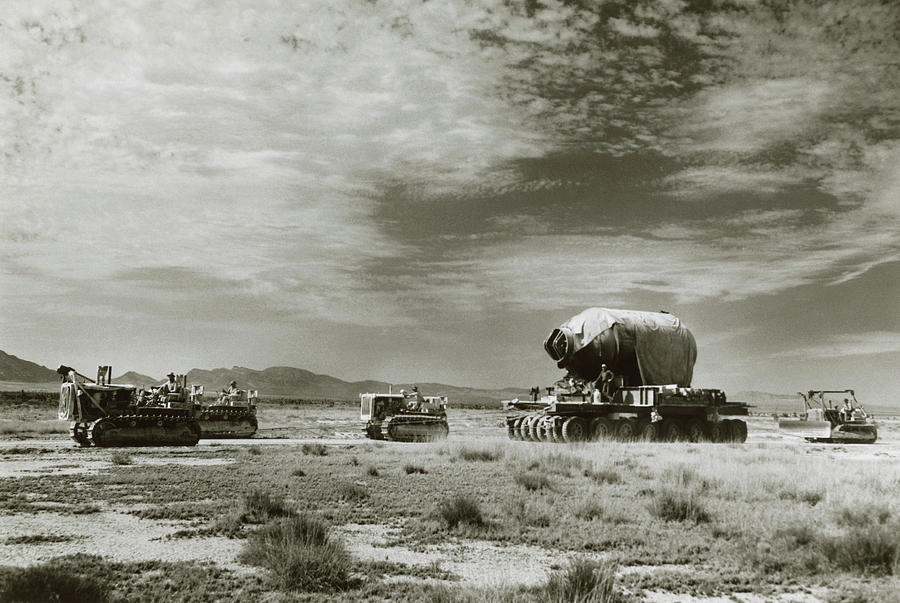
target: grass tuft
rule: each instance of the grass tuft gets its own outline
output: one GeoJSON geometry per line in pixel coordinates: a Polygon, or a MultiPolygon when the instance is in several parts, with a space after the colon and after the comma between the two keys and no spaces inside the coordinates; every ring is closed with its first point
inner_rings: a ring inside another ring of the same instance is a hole
{"type": "Polygon", "coordinates": [[[438,506],[438,514],[447,525],[448,528],[452,529],[459,525],[483,526],[485,523],[481,510],[477,501],[472,497],[465,495],[457,495],[440,502],[438,506]]]}
{"type": "Polygon", "coordinates": [[[700,496],[695,490],[683,489],[665,489],[658,493],[648,507],[651,514],[665,521],[691,521],[695,523],[706,523],[710,521],[711,517],[704,507],[700,496]]]}
{"type": "Polygon", "coordinates": [[[243,562],[268,569],[276,586],[282,590],[308,592],[328,592],[345,589],[351,586],[350,573],[353,563],[342,542],[330,534],[328,525],[312,515],[300,514],[264,527],[250,534],[246,544],[238,559],[243,562]]]}
{"type": "Polygon", "coordinates": [[[110,459],[111,463],[115,465],[132,465],[134,462],[131,456],[128,452],[122,451],[115,451],[111,454],[110,459]]]}
{"type": "Polygon", "coordinates": [[[251,445],[245,450],[247,450],[247,454],[251,456],[258,456],[262,454],[262,451],[260,447],[255,445],[251,445]]]}
{"type": "Polygon", "coordinates": [[[348,501],[361,501],[366,499],[369,497],[369,493],[367,489],[364,485],[351,482],[343,482],[337,486],[337,492],[340,499],[348,501]]]}
{"type": "Polygon", "coordinates": [[[12,570],[7,576],[0,590],[0,601],[19,602],[25,603],[51,601],[62,603],[79,603],[87,601],[101,603],[108,600],[105,586],[93,577],[73,574],[68,568],[60,569],[49,563],[30,567],[12,570]]]}
{"type": "Polygon", "coordinates": [[[615,584],[616,564],[606,560],[596,560],[581,558],[576,558],[571,561],[568,568],[562,571],[552,573],[541,595],[540,600],[556,603],[570,602],[575,601],[589,603],[611,603],[624,600],[622,594],[616,591],[615,584]]]}
{"type": "Polygon", "coordinates": [[[406,474],[427,474],[427,472],[423,466],[417,465],[407,464],[403,467],[406,474]]]}
{"type": "Polygon", "coordinates": [[[267,522],[271,519],[293,515],[294,513],[286,504],[283,497],[259,490],[253,490],[245,496],[242,506],[242,510],[240,514],[240,520],[244,523],[259,524],[267,522]]]}
{"type": "Polygon", "coordinates": [[[514,477],[515,482],[530,491],[534,491],[551,488],[551,483],[548,477],[544,474],[531,471],[518,472],[514,477]]]}
{"type": "Polygon", "coordinates": [[[295,477],[302,477],[306,476],[306,475],[305,471],[301,468],[297,468],[292,471],[292,475],[295,477]]]}
{"type": "Polygon", "coordinates": [[[496,447],[492,449],[484,448],[472,448],[464,446],[459,449],[457,454],[459,458],[465,461],[476,462],[476,461],[487,462],[497,461],[503,457],[503,452],[502,448],[496,447]]]}
{"type": "Polygon", "coordinates": [[[371,466],[368,466],[366,471],[367,475],[374,477],[380,476],[379,475],[378,468],[373,465],[369,465],[371,466]]]}
{"type": "Polygon", "coordinates": [[[825,556],[840,569],[861,574],[886,575],[900,575],[900,525],[877,524],[863,528],[849,529],[846,534],[835,536],[819,536],[819,548],[825,556]]]}
{"type": "Polygon", "coordinates": [[[311,444],[307,443],[302,445],[301,450],[304,455],[315,456],[327,456],[328,452],[326,446],[320,443],[311,444]]]}

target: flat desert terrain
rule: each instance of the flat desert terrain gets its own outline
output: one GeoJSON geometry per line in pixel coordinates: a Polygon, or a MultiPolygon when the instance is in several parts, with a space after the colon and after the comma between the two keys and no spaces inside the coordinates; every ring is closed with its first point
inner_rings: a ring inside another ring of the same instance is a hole
{"type": "Polygon", "coordinates": [[[74,601],[351,601],[368,600],[507,601],[900,601],[900,420],[881,419],[875,445],[821,445],[779,434],[771,417],[750,417],[746,444],[642,443],[603,442],[572,445],[508,441],[501,410],[450,410],[450,439],[434,443],[373,442],[362,438],[357,408],[349,405],[263,405],[259,407],[260,433],[248,440],[202,440],[196,447],[81,449],[67,438],[65,423],[54,420],[56,409],[22,405],[2,408],[0,428],[0,600],[42,600],[51,592],[74,601]]]}

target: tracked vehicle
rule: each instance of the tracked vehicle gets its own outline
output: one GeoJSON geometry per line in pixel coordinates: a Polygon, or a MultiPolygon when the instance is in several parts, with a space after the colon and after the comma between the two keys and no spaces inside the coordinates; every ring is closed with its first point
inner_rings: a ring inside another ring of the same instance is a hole
{"type": "Polygon", "coordinates": [[[368,439],[410,442],[419,441],[431,441],[445,439],[449,432],[446,412],[448,401],[446,396],[407,397],[402,393],[393,394],[365,393],[360,395],[360,418],[365,422],[364,433],[368,439]]]}
{"type": "Polygon", "coordinates": [[[778,423],[779,430],[787,434],[802,437],[808,441],[822,443],[851,443],[872,444],[877,440],[877,423],[866,412],[855,396],[854,389],[845,390],[809,390],[806,394],[798,392],[804,403],[805,410],[803,418],[779,418],[778,423]],[[839,400],[836,408],[833,400],[826,400],[826,396],[831,394],[845,397],[842,405],[839,400]]]}
{"type": "Polygon", "coordinates": [[[258,392],[254,390],[240,390],[235,393],[222,392],[211,404],[205,404],[203,386],[194,385],[192,389],[191,397],[193,401],[197,420],[201,430],[201,438],[248,438],[253,436],[258,428],[256,403],[258,398],[258,392]]]}
{"type": "Polygon", "coordinates": [[[505,401],[507,431],[510,438],[535,441],[570,442],[609,439],[618,440],[744,442],[747,436],[746,422],[740,418],[748,414],[748,405],[729,402],[722,390],[692,388],[691,383],[697,348],[693,336],[677,317],[667,313],[597,308],[589,308],[553,330],[544,343],[545,352],[567,373],[548,394],[537,401],[505,401]]]}
{"type": "Polygon", "coordinates": [[[60,366],[57,371],[63,381],[61,386],[58,414],[60,420],[70,421],[70,435],[75,442],[85,447],[196,445],[200,437],[200,428],[194,416],[193,404],[184,391],[185,378],[180,374],[176,380],[181,385],[179,393],[165,393],[160,390],[139,393],[134,385],[111,383],[111,366],[99,366],[95,381],[66,366],[60,366]]]}

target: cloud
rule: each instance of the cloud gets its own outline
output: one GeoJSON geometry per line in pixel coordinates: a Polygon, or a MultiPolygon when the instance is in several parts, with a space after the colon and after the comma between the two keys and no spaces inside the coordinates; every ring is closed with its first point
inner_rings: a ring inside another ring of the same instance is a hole
{"type": "Polygon", "coordinates": [[[834,336],[824,343],[794,349],[778,353],[776,356],[781,357],[813,359],[822,359],[883,354],[900,353],[900,333],[889,331],[875,331],[871,332],[843,334],[834,336]]]}

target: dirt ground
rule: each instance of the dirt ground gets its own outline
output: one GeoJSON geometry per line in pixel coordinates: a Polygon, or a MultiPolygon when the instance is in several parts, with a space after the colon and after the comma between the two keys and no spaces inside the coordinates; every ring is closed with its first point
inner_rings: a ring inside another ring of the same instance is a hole
{"type": "MultiPolygon", "coordinates": [[[[97,554],[114,561],[208,561],[235,572],[261,572],[236,560],[243,541],[220,536],[171,537],[184,528],[197,525],[186,519],[142,519],[133,512],[152,505],[145,502],[86,496],[93,508],[86,514],[76,514],[64,504],[24,488],[15,495],[30,506],[21,513],[10,507],[0,512],[0,565],[24,567],[74,553],[97,554]]],[[[387,560],[412,566],[438,566],[458,577],[458,583],[482,587],[515,584],[539,584],[572,553],[537,544],[504,542],[454,536],[437,543],[404,543],[400,537],[405,520],[396,518],[387,522],[347,522],[336,526],[339,534],[355,558],[372,561],[387,560]]],[[[428,444],[379,443],[374,451],[361,436],[356,409],[348,407],[261,408],[259,435],[246,440],[203,440],[193,449],[130,449],[129,468],[157,467],[161,473],[181,467],[210,468],[239,462],[243,454],[313,443],[337,447],[356,446],[352,462],[367,463],[367,450],[383,459],[391,454],[414,459],[428,444]]],[[[28,478],[55,478],[61,476],[99,476],[124,469],[112,459],[110,450],[79,449],[61,433],[24,438],[10,433],[0,440],[0,480],[36,484],[28,478]]],[[[779,433],[771,417],[752,417],[746,447],[777,454],[788,449],[801,456],[867,465],[900,459],[900,421],[882,421],[879,441],[873,445],[830,445],[806,443],[779,433]]],[[[451,413],[451,434],[446,446],[495,445],[504,439],[503,415],[501,411],[459,410],[451,413]]],[[[638,597],[648,601],[828,601],[828,589],[809,584],[775,593],[732,592],[727,595],[707,596],[644,588],[638,597]]],[[[697,569],[683,564],[623,565],[619,575],[659,572],[689,573],[697,569]]],[[[516,450],[554,444],[504,443],[516,450]]],[[[698,445],[701,455],[715,454],[716,444],[698,445]]],[[[589,556],[603,557],[603,551],[584,553],[589,556]]],[[[590,444],[574,451],[589,449],[590,444]]]]}

